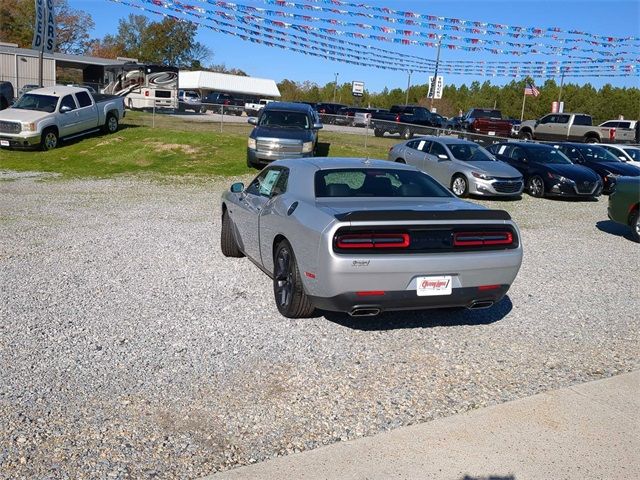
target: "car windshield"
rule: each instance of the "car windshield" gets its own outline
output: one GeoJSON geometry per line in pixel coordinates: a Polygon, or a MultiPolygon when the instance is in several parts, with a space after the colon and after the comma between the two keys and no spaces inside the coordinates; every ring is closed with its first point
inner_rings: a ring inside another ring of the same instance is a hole
{"type": "Polygon", "coordinates": [[[578,148],[586,160],[598,163],[611,162],[616,162],[620,163],[622,161],[612,153],[602,147],[596,146],[580,146],[578,148]]]}
{"type": "Polygon", "coordinates": [[[264,112],[260,119],[259,126],[274,126],[288,128],[298,128],[309,129],[310,127],[309,120],[306,114],[299,112],[273,110],[264,112]]]}
{"type": "Polygon", "coordinates": [[[485,149],[474,143],[451,143],[445,144],[456,159],[469,162],[484,161],[493,161],[494,159],[485,149]]]}
{"type": "Polygon", "coordinates": [[[624,151],[635,161],[640,161],[640,149],[636,148],[623,148],[624,151]]]}
{"type": "Polygon", "coordinates": [[[526,150],[527,159],[532,162],[548,164],[572,164],[569,158],[559,150],[554,148],[530,148],[526,150]]]}
{"type": "Polygon", "coordinates": [[[315,189],[316,197],[341,198],[350,197],[452,197],[451,193],[429,176],[419,171],[406,170],[363,168],[321,170],[315,173],[315,189]]]}
{"type": "Polygon", "coordinates": [[[54,112],[58,101],[58,97],[45,95],[26,93],[12,106],[16,109],[32,110],[50,113],[54,112]]]}

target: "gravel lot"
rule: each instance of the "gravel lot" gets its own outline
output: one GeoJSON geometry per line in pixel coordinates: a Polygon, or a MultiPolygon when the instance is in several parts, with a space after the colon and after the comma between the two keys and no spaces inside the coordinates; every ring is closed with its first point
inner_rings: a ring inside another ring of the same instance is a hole
{"type": "Polygon", "coordinates": [[[525,198],[518,202],[491,202],[495,206],[508,209],[522,228],[525,253],[524,265],[507,298],[493,309],[482,311],[440,311],[386,314],[376,319],[354,319],[333,313],[302,321],[282,318],[275,308],[269,279],[246,259],[225,259],[219,251],[219,195],[233,180],[154,182],[142,179],[68,180],[4,172],[0,177],[0,278],[0,478],[192,478],[240,465],[453,414],[639,368],[640,247],[626,238],[626,230],[607,221],[605,197],[596,202],[568,202],[525,198]]]}

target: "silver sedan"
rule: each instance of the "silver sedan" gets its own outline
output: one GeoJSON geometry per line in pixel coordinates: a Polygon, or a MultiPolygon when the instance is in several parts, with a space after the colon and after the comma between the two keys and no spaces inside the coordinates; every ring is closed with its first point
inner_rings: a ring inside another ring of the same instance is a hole
{"type": "Polygon", "coordinates": [[[494,156],[482,147],[473,142],[456,138],[427,136],[415,139],[395,145],[389,152],[389,160],[414,166],[427,173],[446,186],[458,197],[464,197],[470,194],[474,195],[495,196],[518,196],[522,194],[524,185],[522,175],[514,168],[503,162],[496,160],[494,156]]]}
{"type": "Polygon", "coordinates": [[[488,308],[503,297],[516,277],[522,261],[522,249],[519,230],[506,211],[494,210],[460,200],[432,178],[414,167],[378,160],[331,158],[301,158],[272,162],[247,186],[236,182],[222,197],[221,249],[224,255],[231,257],[247,256],[272,279],[276,306],[282,315],[292,318],[310,316],[315,309],[346,312],[354,316],[374,316],[382,311],[450,307],[488,308]]]}

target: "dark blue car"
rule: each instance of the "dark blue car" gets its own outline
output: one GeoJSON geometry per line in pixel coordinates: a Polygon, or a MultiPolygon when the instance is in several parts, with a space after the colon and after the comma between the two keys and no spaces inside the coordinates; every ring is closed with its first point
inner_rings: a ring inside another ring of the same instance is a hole
{"type": "Polygon", "coordinates": [[[499,160],[507,163],[518,170],[523,175],[526,191],[534,197],[553,196],[580,197],[596,197],[600,195],[603,187],[599,176],[592,170],[583,166],[574,164],[562,153],[557,149],[549,145],[527,142],[509,142],[491,145],[488,149],[499,160]]]}
{"type": "Polygon", "coordinates": [[[613,190],[615,186],[616,178],[620,176],[628,176],[633,177],[640,176],[640,168],[627,164],[603,147],[596,145],[566,142],[553,145],[557,148],[569,158],[573,163],[587,167],[596,172],[601,178],[604,186],[603,193],[610,194],[613,190]]]}

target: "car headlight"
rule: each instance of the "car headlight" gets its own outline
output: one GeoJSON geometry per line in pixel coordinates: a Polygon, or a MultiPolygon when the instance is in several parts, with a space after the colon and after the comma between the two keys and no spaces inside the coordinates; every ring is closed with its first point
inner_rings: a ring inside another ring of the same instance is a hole
{"type": "Polygon", "coordinates": [[[555,174],[548,172],[547,175],[549,178],[560,182],[563,183],[571,183],[571,184],[575,183],[574,181],[563,176],[556,174],[555,174]]]}
{"type": "Polygon", "coordinates": [[[478,172],[473,171],[472,174],[474,177],[479,178],[485,180],[492,180],[495,178],[492,176],[488,175],[484,173],[478,172]]]}
{"type": "Polygon", "coordinates": [[[248,148],[251,149],[256,149],[256,139],[254,138],[249,137],[248,140],[248,148]]]}
{"type": "Polygon", "coordinates": [[[309,142],[304,142],[302,148],[302,153],[309,153],[313,151],[313,142],[311,141],[309,142]]]}
{"type": "Polygon", "coordinates": [[[21,126],[22,131],[29,132],[35,132],[36,130],[36,123],[34,122],[30,122],[32,123],[22,123],[21,126]]]}

